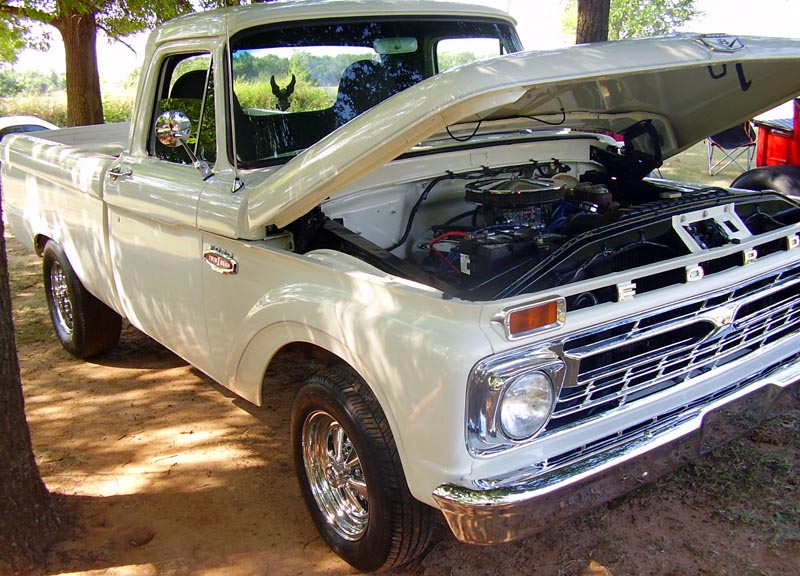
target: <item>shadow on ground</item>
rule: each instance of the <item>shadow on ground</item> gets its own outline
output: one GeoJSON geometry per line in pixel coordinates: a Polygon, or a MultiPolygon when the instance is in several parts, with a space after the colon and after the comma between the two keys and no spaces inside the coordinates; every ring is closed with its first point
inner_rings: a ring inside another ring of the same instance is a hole
{"type": "MultiPolygon", "coordinates": [[[[319,538],[307,514],[294,477],[288,441],[288,411],[299,366],[288,362],[276,370],[282,384],[266,407],[256,407],[236,397],[133,328],[126,326],[119,346],[104,357],[88,362],[76,361],[58,346],[48,325],[36,258],[23,253],[13,239],[9,239],[16,324],[27,411],[38,461],[46,483],[62,502],[71,527],[37,575],[76,574],[127,576],[172,575],[279,576],[299,574],[345,575],[354,573],[319,538]]],[[[392,576],[415,576],[520,574],[542,576],[649,574],[666,575],[755,575],[796,576],[800,551],[800,510],[797,469],[800,464],[800,414],[794,413],[763,428],[751,437],[665,480],[581,518],[568,521],[531,539],[489,548],[463,545],[440,523],[428,552],[406,567],[391,571],[392,576]]]]}

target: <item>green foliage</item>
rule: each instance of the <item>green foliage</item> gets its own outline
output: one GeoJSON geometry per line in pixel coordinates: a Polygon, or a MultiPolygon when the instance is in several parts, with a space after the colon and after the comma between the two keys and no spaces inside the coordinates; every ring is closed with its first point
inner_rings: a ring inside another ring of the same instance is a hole
{"type": "Polygon", "coordinates": [[[438,68],[439,72],[474,62],[481,59],[472,52],[444,52],[438,55],[438,68]]]}
{"type": "Polygon", "coordinates": [[[127,121],[131,119],[135,97],[133,92],[113,94],[104,96],[103,100],[104,122],[111,123],[127,121]]]}
{"type": "MultiPolygon", "coordinates": [[[[63,127],[67,125],[67,111],[66,96],[64,92],[56,92],[38,96],[18,96],[11,98],[0,98],[0,116],[23,115],[32,115],[48,121],[58,126],[63,127]]],[[[130,121],[134,100],[134,93],[118,93],[104,96],[103,102],[105,121],[110,122],[130,121]]]]}
{"type": "Polygon", "coordinates": [[[365,58],[364,54],[343,54],[319,56],[301,50],[294,52],[290,58],[281,57],[275,54],[268,54],[258,57],[247,51],[237,53],[233,58],[234,75],[236,79],[246,82],[268,82],[273,75],[278,79],[285,78],[278,84],[285,85],[293,73],[296,77],[298,84],[321,86],[337,86],[342,72],[347,66],[354,62],[365,58]]]}
{"type": "Polygon", "coordinates": [[[137,88],[141,72],[141,68],[136,68],[132,70],[122,82],[122,87],[130,91],[135,91],[137,88]]]}
{"type": "MultiPolygon", "coordinates": [[[[609,40],[619,40],[665,34],[675,31],[686,22],[702,13],[695,7],[695,0],[611,0],[609,19],[609,40]]],[[[562,28],[565,33],[574,33],[577,26],[577,0],[568,0],[562,20],[562,28]]]]}
{"type": "Polygon", "coordinates": [[[273,95],[270,80],[274,76],[279,86],[284,87],[290,83],[293,74],[297,82],[294,91],[290,98],[291,104],[290,112],[317,110],[332,107],[335,97],[339,79],[343,69],[356,60],[362,59],[364,55],[350,54],[341,54],[334,56],[318,56],[302,51],[296,51],[289,59],[273,54],[257,57],[247,52],[238,53],[234,58],[234,90],[242,107],[274,110],[278,109],[277,98],[273,95]]]}
{"type": "Polygon", "coordinates": [[[14,20],[10,19],[0,21],[0,62],[4,61],[9,62],[15,62],[17,54],[25,45],[24,33],[14,20]]]}
{"type": "MultiPolygon", "coordinates": [[[[237,82],[234,89],[242,107],[274,110],[278,110],[277,99],[272,93],[269,81],[260,81],[258,82],[237,82]]],[[[332,106],[336,94],[335,90],[328,90],[314,86],[303,85],[298,81],[297,87],[290,98],[291,104],[290,112],[320,110],[332,106]]],[[[278,78],[279,84],[284,85],[289,81],[285,78],[278,78]]]]}
{"type": "Polygon", "coordinates": [[[566,36],[570,36],[575,37],[577,29],[578,11],[577,4],[577,0],[568,0],[564,6],[564,10],[561,21],[562,33],[566,36]]]}
{"type": "Polygon", "coordinates": [[[16,77],[7,71],[0,70],[0,97],[5,96],[5,97],[19,94],[21,91],[21,87],[16,77]]]}
{"type": "Polygon", "coordinates": [[[271,75],[280,76],[285,76],[290,75],[290,60],[273,54],[269,54],[263,57],[256,57],[251,53],[246,51],[237,53],[233,60],[234,75],[237,80],[240,79],[246,82],[264,81],[269,82],[271,75]]]}
{"type": "MultiPolygon", "coordinates": [[[[119,39],[139,31],[151,28],[160,22],[194,10],[190,0],[60,0],[56,4],[50,0],[19,0],[13,3],[0,3],[0,61],[13,62],[18,51],[27,46],[45,50],[49,45],[49,32],[35,36],[29,33],[27,27],[34,23],[65,28],[69,28],[69,18],[74,14],[94,14],[98,27],[110,38],[119,39]]],[[[225,1],[200,3],[211,6],[222,5],[225,1]]]]}
{"type": "Polygon", "coordinates": [[[694,6],[695,0],[650,0],[642,2],[638,0],[612,0],[609,21],[609,40],[616,40],[665,34],[674,31],[689,20],[700,14],[694,6]]]}
{"type": "Polygon", "coordinates": [[[59,73],[51,72],[44,74],[38,71],[28,70],[21,71],[9,70],[0,70],[0,97],[5,97],[19,95],[26,95],[30,96],[65,90],[66,81],[64,73],[59,73]]]}

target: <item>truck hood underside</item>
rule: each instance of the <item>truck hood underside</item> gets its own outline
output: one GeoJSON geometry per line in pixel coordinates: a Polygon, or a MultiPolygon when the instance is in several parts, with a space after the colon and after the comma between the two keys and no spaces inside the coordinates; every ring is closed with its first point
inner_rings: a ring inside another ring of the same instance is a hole
{"type": "Polygon", "coordinates": [[[748,119],[783,102],[800,93],[800,40],[681,35],[652,39],[583,45],[555,51],[513,54],[448,71],[409,88],[360,115],[271,174],[267,179],[250,191],[248,202],[248,226],[251,231],[267,225],[286,226],[344,187],[350,185],[434,135],[462,128],[470,133],[482,126],[505,124],[519,128],[543,128],[556,123],[562,127],[618,133],[641,120],[650,119],[660,138],[663,159],[673,156],[706,137],[748,119]]]}

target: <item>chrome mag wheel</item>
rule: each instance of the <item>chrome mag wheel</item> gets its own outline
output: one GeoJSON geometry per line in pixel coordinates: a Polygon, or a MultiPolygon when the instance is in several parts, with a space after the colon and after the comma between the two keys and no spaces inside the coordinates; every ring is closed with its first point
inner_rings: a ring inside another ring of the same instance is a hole
{"type": "Polygon", "coordinates": [[[369,519],[369,504],[367,487],[360,459],[350,439],[341,424],[325,411],[318,410],[309,413],[304,422],[302,431],[303,461],[312,493],[320,510],[331,527],[345,540],[354,541],[362,537],[367,530],[369,519]]]}
{"type": "Polygon", "coordinates": [[[73,309],[66,277],[64,271],[58,262],[54,261],[50,269],[50,287],[52,300],[55,305],[56,319],[62,330],[67,334],[72,334],[74,328],[73,309]]]}

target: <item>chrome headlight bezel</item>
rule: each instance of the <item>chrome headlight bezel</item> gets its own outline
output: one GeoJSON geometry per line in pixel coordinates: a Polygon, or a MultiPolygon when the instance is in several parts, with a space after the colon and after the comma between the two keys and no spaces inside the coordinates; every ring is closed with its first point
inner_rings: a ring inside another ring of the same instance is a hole
{"type": "Polygon", "coordinates": [[[566,369],[564,361],[560,357],[551,347],[541,346],[522,348],[487,358],[478,363],[471,372],[467,392],[467,409],[466,428],[467,448],[473,456],[487,456],[532,441],[545,431],[564,381],[566,369]],[[536,431],[529,436],[515,438],[506,433],[501,423],[502,400],[508,388],[521,378],[539,371],[548,378],[552,385],[552,396],[546,417],[536,431]]]}

